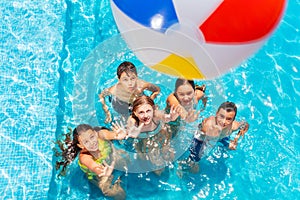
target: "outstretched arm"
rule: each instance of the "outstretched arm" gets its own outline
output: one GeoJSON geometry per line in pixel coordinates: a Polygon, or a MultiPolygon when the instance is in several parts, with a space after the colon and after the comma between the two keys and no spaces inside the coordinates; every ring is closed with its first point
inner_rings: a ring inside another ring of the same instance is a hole
{"type": "Polygon", "coordinates": [[[180,105],[180,103],[173,93],[169,95],[167,99],[167,105],[171,106],[170,107],[174,106],[176,107],[180,107],[179,111],[179,115],[181,118],[181,119],[185,120],[188,114],[188,113],[184,107],[180,105]]]}
{"type": "Polygon", "coordinates": [[[164,114],[164,120],[166,123],[171,121],[175,121],[178,117],[180,113],[181,109],[181,106],[179,105],[175,106],[171,106],[170,113],[168,114],[164,114]]]}
{"type": "Polygon", "coordinates": [[[152,95],[151,93],[150,97],[153,101],[160,92],[160,87],[157,86],[153,84],[148,82],[144,82],[142,89],[141,93],[142,92],[145,90],[148,90],[152,92],[152,95]]]}
{"type": "Polygon", "coordinates": [[[104,111],[106,116],[105,123],[110,123],[112,120],[111,114],[105,101],[105,97],[110,95],[112,94],[110,90],[110,87],[109,89],[107,88],[105,89],[98,95],[104,111]]]}
{"type": "Polygon", "coordinates": [[[127,132],[128,134],[126,138],[130,137],[133,138],[137,138],[141,132],[144,125],[144,123],[140,123],[138,126],[136,125],[137,123],[135,119],[130,116],[128,119],[127,126],[127,132]]]}
{"type": "Polygon", "coordinates": [[[105,162],[104,162],[101,164],[96,163],[92,155],[88,154],[80,154],[79,157],[80,163],[87,167],[90,171],[94,172],[98,177],[109,176],[110,176],[113,170],[114,166],[114,161],[109,165],[105,162]]]}
{"type": "Polygon", "coordinates": [[[101,177],[107,177],[111,176],[112,173],[114,169],[115,161],[112,161],[112,163],[110,165],[106,163],[105,159],[102,164],[102,169],[101,171],[103,172],[101,172],[96,176],[101,177]]]}
{"type": "Polygon", "coordinates": [[[117,134],[114,137],[114,139],[123,140],[121,139],[126,139],[130,137],[133,138],[137,138],[140,133],[142,128],[143,128],[144,124],[145,123],[141,123],[137,128],[135,125],[129,125],[126,129],[122,122],[118,123],[119,122],[113,122],[112,125],[113,125],[112,127],[113,131],[117,134]]]}
{"type": "Polygon", "coordinates": [[[229,145],[229,149],[234,150],[236,150],[237,144],[238,146],[238,141],[241,136],[244,137],[244,134],[248,131],[249,127],[249,124],[246,122],[243,122],[239,123],[239,131],[238,133],[233,140],[231,140],[229,145]]]}
{"type": "Polygon", "coordinates": [[[114,123],[113,121],[112,126],[112,131],[105,129],[103,129],[98,132],[98,135],[101,139],[106,140],[120,140],[124,139],[127,135],[126,131],[123,127],[123,126],[118,123],[114,123]]]}
{"type": "Polygon", "coordinates": [[[200,111],[194,110],[192,110],[188,112],[186,117],[185,121],[189,123],[193,122],[197,120],[200,114],[200,111]]]}

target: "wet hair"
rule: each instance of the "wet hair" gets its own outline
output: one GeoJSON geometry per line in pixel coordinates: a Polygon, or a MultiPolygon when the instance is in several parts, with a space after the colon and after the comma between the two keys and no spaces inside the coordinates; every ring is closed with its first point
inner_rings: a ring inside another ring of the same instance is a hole
{"type": "Polygon", "coordinates": [[[188,84],[192,86],[193,90],[195,90],[195,84],[193,80],[188,80],[179,78],[176,80],[175,87],[175,93],[177,91],[178,87],[180,87],[182,85],[188,84]]]}
{"type": "Polygon", "coordinates": [[[119,65],[117,69],[117,75],[119,80],[120,78],[122,73],[124,72],[128,75],[130,73],[135,73],[133,74],[137,75],[137,71],[135,65],[133,63],[126,61],[123,62],[119,65]]]}
{"type": "Polygon", "coordinates": [[[234,120],[237,113],[237,108],[235,104],[235,103],[229,101],[225,101],[227,102],[222,103],[219,107],[217,111],[218,112],[221,110],[219,109],[223,109],[227,112],[235,112],[235,115],[233,120],[234,120]]]}
{"type": "Polygon", "coordinates": [[[175,83],[175,89],[174,96],[178,99],[176,92],[180,86],[187,84],[191,85],[191,86],[195,92],[195,84],[193,80],[190,80],[178,78],[175,83]]]}
{"type": "Polygon", "coordinates": [[[57,140],[56,143],[59,147],[60,152],[56,149],[54,149],[56,158],[57,157],[61,157],[61,160],[56,161],[56,170],[60,170],[61,166],[62,168],[60,172],[59,172],[58,176],[62,176],[66,175],[66,171],[67,167],[77,156],[81,149],[81,148],[78,147],[79,142],[78,138],[80,134],[89,130],[95,130],[90,125],[86,124],[80,124],[73,131],[71,130],[73,129],[69,128],[70,131],[66,134],[64,134],[65,138],[64,140],[57,140]]]}
{"type": "Polygon", "coordinates": [[[134,100],[134,101],[132,105],[132,112],[131,116],[135,119],[137,123],[139,123],[139,119],[138,118],[134,113],[139,107],[140,106],[145,104],[149,104],[153,109],[154,110],[155,110],[155,106],[154,102],[149,96],[143,95],[138,97],[134,100]]]}

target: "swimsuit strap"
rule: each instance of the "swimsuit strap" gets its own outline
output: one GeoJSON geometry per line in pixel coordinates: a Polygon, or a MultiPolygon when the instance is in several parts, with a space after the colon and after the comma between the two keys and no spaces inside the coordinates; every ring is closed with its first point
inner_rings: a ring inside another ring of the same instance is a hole
{"type": "MultiPolygon", "coordinates": [[[[97,159],[93,160],[98,164],[102,164],[104,160],[109,159],[110,157],[111,151],[112,153],[112,148],[109,142],[104,140],[98,139],[99,145],[98,147],[100,151],[101,156],[97,159]]],[[[86,172],[87,177],[89,180],[93,179],[93,178],[96,174],[88,169],[88,167],[87,167],[80,162],[80,160],[78,160],[78,163],[81,169],[85,174],[86,172]]]]}
{"type": "Polygon", "coordinates": [[[149,131],[141,132],[138,137],[138,138],[142,139],[151,137],[155,135],[160,132],[160,131],[162,128],[162,123],[160,120],[158,124],[157,124],[153,121],[154,124],[158,126],[154,129],[155,130],[149,131]]]}

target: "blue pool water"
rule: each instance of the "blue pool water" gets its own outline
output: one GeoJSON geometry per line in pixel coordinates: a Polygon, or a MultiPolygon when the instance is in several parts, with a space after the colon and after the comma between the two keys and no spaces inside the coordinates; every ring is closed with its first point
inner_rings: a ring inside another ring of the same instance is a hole
{"type": "MultiPolygon", "coordinates": [[[[0,145],[1,149],[0,164],[0,198],[8,199],[104,199],[99,190],[88,182],[75,164],[70,166],[71,173],[64,179],[56,179],[53,167],[53,142],[69,126],[74,127],[80,118],[92,123],[101,122],[101,111],[95,95],[102,89],[103,84],[112,84],[116,67],[120,60],[128,59],[139,65],[139,61],[127,50],[124,42],[119,41],[118,32],[111,13],[108,0],[76,1],[69,0],[62,2],[57,0],[43,1],[13,1],[5,0],[0,2],[1,69],[0,78],[0,98],[2,111],[0,115],[0,145]],[[98,48],[101,56],[96,59],[89,54],[98,48]],[[99,68],[92,68],[90,64],[96,62],[99,68]],[[79,106],[86,102],[93,103],[86,107],[79,106]],[[82,99],[81,94],[89,94],[87,99],[82,99]],[[118,53],[125,49],[126,53],[118,53]]],[[[207,116],[214,113],[217,102],[226,99],[236,102],[238,106],[238,118],[247,120],[251,126],[249,131],[239,146],[238,150],[230,152],[219,147],[207,158],[200,161],[201,172],[180,178],[176,174],[176,165],[168,169],[160,178],[151,173],[122,175],[129,199],[284,199],[297,199],[300,195],[300,135],[300,52],[300,0],[288,1],[287,10],[277,30],[257,53],[239,66],[215,80],[205,82],[208,86],[209,104],[203,115],[207,116]]],[[[174,79],[163,75],[158,76],[155,72],[142,67],[138,70],[150,80],[160,85],[161,76],[165,78],[167,83],[162,96],[173,89],[174,79]]]]}

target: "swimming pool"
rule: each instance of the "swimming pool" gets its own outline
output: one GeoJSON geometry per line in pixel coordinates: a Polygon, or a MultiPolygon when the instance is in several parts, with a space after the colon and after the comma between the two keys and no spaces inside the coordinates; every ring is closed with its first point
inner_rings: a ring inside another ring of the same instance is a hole
{"type": "MultiPolygon", "coordinates": [[[[88,184],[83,177],[79,177],[82,181],[81,185],[75,181],[76,176],[72,175],[63,181],[55,179],[52,175],[53,140],[70,126],[76,125],[77,110],[73,108],[74,101],[78,101],[74,92],[78,88],[74,79],[87,63],[86,58],[102,41],[106,41],[118,33],[107,0],[97,0],[86,3],[82,0],[74,1],[5,1],[0,2],[1,23],[1,94],[0,98],[2,110],[0,114],[1,123],[0,130],[1,162],[0,194],[5,199],[95,199],[101,195],[98,189],[88,184]]],[[[240,66],[215,81],[223,87],[222,93],[229,99],[237,103],[239,108],[238,117],[247,119],[252,126],[235,153],[219,150],[210,158],[201,161],[201,173],[180,179],[172,168],[160,177],[154,176],[150,173],[129,175],[124,178],[129,199],[173,199],[177,198],[198,199],[204,198],[245,199],[295,199],[300,196],[299,166],[300,140],[299,108],[300,92],[299,58],[300,40],[299,30],[300,20],[298,13],[300,6],[299,0],[289,1],[286,13],[278,28],[262,49],[240,66]],[[139,185],[138,190],[134,185],[139,185]]],[[[134,59],[132,54],[117,54],[114,61],[104,57],[99,64],[114,69],[120,59],[134,59]]],[[[81,174],[75,166],[71,166],[75,174],[81,174]]],[[[89,90],[92,102],[95,96],[92,90],[89,90]]],[[[97,116],[97,110],[86,113],[97,116]]],[[[208,116],[213,108],[205,111],[208,116]]],[[[211,88],[215,83],[209,82],[207,83],[211,88]]],[[[115,48],[126,48],[126,46],[118,46],[115,48]]],[[[152,73],[145,69],[145,73],[152,73]]]]}

